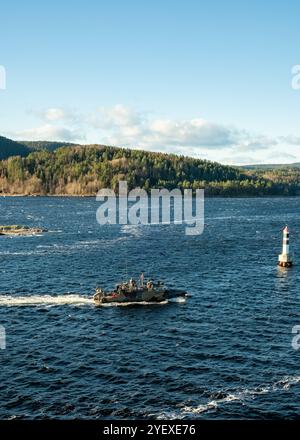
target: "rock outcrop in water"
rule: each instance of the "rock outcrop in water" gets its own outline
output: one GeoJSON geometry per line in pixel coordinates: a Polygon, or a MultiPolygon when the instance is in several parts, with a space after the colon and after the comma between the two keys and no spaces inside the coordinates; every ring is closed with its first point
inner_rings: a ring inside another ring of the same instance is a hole
{"type": "Polygon", "coordinates": [[[44,232],[47,232],[47,229],[38,227],[33,227],[18,225],[0,225],[0,235],[29,235],[36,234],[44,232]]]}

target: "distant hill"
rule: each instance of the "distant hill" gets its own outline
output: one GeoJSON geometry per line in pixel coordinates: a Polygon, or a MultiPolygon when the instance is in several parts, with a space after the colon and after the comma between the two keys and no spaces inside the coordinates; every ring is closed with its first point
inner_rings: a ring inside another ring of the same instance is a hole
{"type": "Polygon", "coordinates": [[[0,136],[0,160],[6,159],[12,156],[18,156],[25,157],[33,151],[45,150],[50,151],[54,151],[59,148],[64,147],[71,147],[76,145],[76,144],[64,142],[35,141],[14,141],[5,137],[0,136]]]}
{"type": "Polygon", "coordinates": [[[16,156],[18,155],[22,157],[26,156],[30,153],[30,149],[25,145],[21,143],[14,141],[4,137],[0,136],[0,160],[6,159],[12,156],[16,156]]]}
{"type": "Polygon", "coordinates": [[[204,188],[207,196],[226,196],[230,197],[251,196],[293,196],[300,195],[300,167],[290,166],[272,168],[268,167],[255,168],[228,166],[215,162],[170,154],[128,149],[99,145],[79,145],[57,142],[26,142],[18,143],[5,138],[0,138],[0,149],[2,154],[0,162],[0,194],[41,195],[95,195],[99,189],[106,188],[117,189],[119,180],[127,180],[129,189],[140,187],[148,191],[152,188],[182,189],[191,188],[204,188]]]}
{"type": "Polygon", "coordinates": [[[261,164],[247,165],[241,166],[242,169],[251,170],[270,170],[283,169],[300,168],[300,163],[293,163],[289,164],[261,164]]]}
{"type": "Polygon", "coordinates": [[[77,145],[77,144],[65,142],[60,142],[40,141],[21,141],[21,143],[33,151],[40,150],[54,151],[59,148],[66,146],[69,147],[77,145]]]}
{"type": "MultiPolygon", "coordinates": [[[[119,180],[127,180],[129,189],[139,186],[147,190],[162,187],[170,189],[177,187],[184,188],[201,188],[208,182],[212,182],[211,192],[218,193],[224,182],[247,180],[248,176],[236,167],[225,166],[214,162],[169,154],[157,153],[99,145],[74,146],[69,144],[59,148],[60,143],[48,142],[44,143],[26,142],[26,148],[31,148],[31,152],[24,157],[11,157],[7,160],[0,161],[0,188],[3,194],[39,194],[94,195],[101,188],[117,188],[119,180]],[[49,151],[44,148],[53,149],[55,151],[49,151]]],[[[224,192],[230,193],[228,185],[224,192]]]]}

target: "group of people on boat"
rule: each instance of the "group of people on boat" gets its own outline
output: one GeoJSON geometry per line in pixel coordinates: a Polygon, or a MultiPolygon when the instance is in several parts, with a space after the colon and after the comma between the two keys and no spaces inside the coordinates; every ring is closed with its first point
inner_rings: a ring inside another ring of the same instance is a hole
{"type": "MultiPolygon", "coordinates": [[[[144,273],[142,272],[139,279],[139,283],[135,280],[131,278],[128,282],[124,282],[116,286],[116,291],[119,292],[134,292],[140,289],[143,289],[152,290],[154,286],[154,283],[152,279],[148,280],[145,284],[144,279],[144,273]]],[[[158,287],[162,286],[162,282],[158,282],[157,285],[158,287]]]]}
{"type": "MultiPolygon", "coordinates": [[[[139,282],[131,278],[129,281],[117,284],[113,292],[111,293],[112,297],[116,297],[121,294],[125,295],[132,294],[142,291],[151,291],[154,289],[162,289],[164,284],[160,281],[155,282],[151,279],[145,282],[144,279],[144,273],[142,272],[139,278],[139,282]]],[[[97,287],[95,295],[94,294],[94,299],[99,299],[105,296],[105,292],[99,287],[97,287]]]]}

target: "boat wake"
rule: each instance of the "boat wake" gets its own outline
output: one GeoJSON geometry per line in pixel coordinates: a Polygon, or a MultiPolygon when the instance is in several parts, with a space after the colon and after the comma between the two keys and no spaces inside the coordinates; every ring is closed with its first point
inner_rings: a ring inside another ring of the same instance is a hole
{"type": "Polygon", "coordinates": [[[229,393],[223,397],[210,400],[206,404],[202,404],[195,407],[187,406],[182,409],[183,413],[198,414],[206,412],[213,409],[217,409],[220,405],[238,401],[242,402],[242,403],[248,399],[253,399],[257,396],[280,390],[288,390],[291,386],[296,384],[300,382],[300,376],[285,376],[280,380],[273,383],[274,384],[260,386],[253,389],[246,389],[239,391],[235,393],[229,393]]]}
{"type": "MultiPolygon", "coordinates": [[[[94,301],[93,298],[90,298],[76,294],[55,295],[43,295],[21,296],[11,296],[13,295],[0,294],[0,307],[27,306],[44,306],[49,307],[53,306],[70,305],[80,306],[83,305],[94,305],[94,301]]],[[[119,303],[108,303],[100,304],[97,306],[104,307],[122,307],[140,305],[163,305],[168,303],[170,301],[166,300],[159,302],[152,302],[146,301],[119,303]]]]}
{"type": "Polygon", "coordinates": [[[186,296],[180,296],[178,297],[171,298],[167,301],[171,302],[180,303],[185,303],[187,299],[186,300],[186,296]]]}
{"type": "Polygon", "coordinates": [[[88,304],[89,305],[93,304],[93,299],[82,296],[77,294],[61,295],[54,296],[52,295],[43,295],[21,296],[15,296],[3,294],[0,294],[0,307],[26,306],[50,306],[71,305],[75,305],[79,306],[88,304]]]}

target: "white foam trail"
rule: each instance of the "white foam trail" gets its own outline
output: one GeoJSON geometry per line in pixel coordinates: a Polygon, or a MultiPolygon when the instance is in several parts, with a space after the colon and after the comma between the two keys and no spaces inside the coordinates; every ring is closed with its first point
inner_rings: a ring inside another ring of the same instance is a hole
{"type": "Polygon", "coordinates": [[[195,407],[188,406],[184,407],[182,411],[185,413],[190,413],[199,414],[208,411],[212,409],[217,409],[219,405],[229,403],[235,401],[244,401],[247,397],[254,398],[257,396],[275,391],[282,390],[288,390],[292,384],[294,385],[300,382],[300,376],[286,376],[270,385],[260,386],[253,389],[246,389],[238,392],[234,394],[229,394],[225,397],[220,399],[215,399],[210,401],[205,404],[202,404],[195,407]]]}
{"type": "MultiPolygon", "coordinates": [[[[94,304],[93,298],[89,298],[75,294],[54,296],[48,295],[17,296],[19,297],[8,295],[0,294],[0,307],[25,306],[37,306],[41,305],[48,306],[73,305],[89,305],[94,304]]],[[[160,305],[167,304],[168,300],[158,302],[151,302],[141,301],[137,302],[115,303],[109,303],[99,304],[99,306],[104,307],[128,306],[135,305],[160,305]]]]}
{"type": "Polygon", "coordinates": [[[129,234],[135,237],[140,237],[144,235],[144,231],[141,227],[145,225],[138,224],[140,225],[125,225],[121,227],[121,233],[124,234],[129,234]]]}
{"type": "Polygon", "coordinates": [[[241,400],[241,399],[238,395],[230,394],[224,398],[210,401],[207,404],[203,404],[196,407],[188,407],[188,406],[183,408],[183,412],[188,413],[195,413],[199,414],[200,413],[205,412],[211,409],[216,409],[220,404],[234,401],[241,400]]]}
{"type": "Polygon", "coordinates": [[[15,296],[0,294],[0,307],[25,306],[37,306],[41,305],[48,306],[73,305],[79,305],[92,304],[94,299],[81,296],[76,294],[64,295],[53,296],[49,295],[43,295],[21,296],[15,296]]]}
{"type": "Polygon", "coordinates": [[[173,298],[170,298],[169,301],[172,302],[181,303],[185,303],[186,301],[186,297],[177,297],[173,298]]]}

